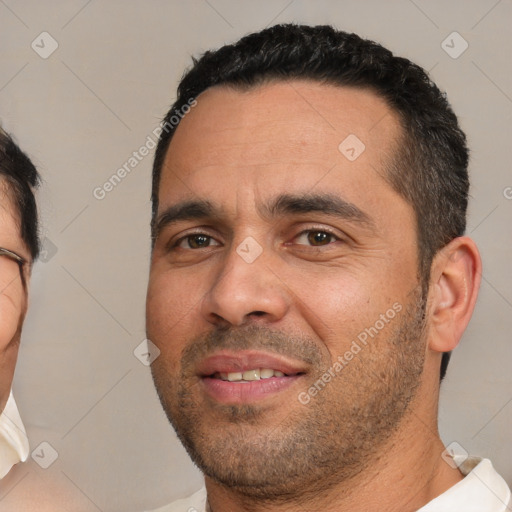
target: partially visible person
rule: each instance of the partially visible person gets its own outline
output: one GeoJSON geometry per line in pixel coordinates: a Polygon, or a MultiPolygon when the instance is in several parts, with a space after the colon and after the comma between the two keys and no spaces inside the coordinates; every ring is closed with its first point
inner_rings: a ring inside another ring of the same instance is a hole
{"type": "Polygon", "coordinates": [[[36,169],[30,160],[7,133],[0,126],[0,412],[0,478],[4,477],[16,463],[26,460],[29,450],[28,439],[11,390],[20,341],[23,322],[27,311],[28,299],[28,284],[33,261],[37,258],[40,250],[40,242],[38,232],[38,218],[34,190],[39,184],[40,178],[36,169]]]}

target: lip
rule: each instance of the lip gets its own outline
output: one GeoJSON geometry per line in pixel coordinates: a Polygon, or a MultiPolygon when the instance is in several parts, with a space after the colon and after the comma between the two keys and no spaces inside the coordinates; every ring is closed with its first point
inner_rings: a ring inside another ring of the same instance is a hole
{"type": "Polygon", "coordinates": [[[280,371],[287,375],[295,375],[306,371],[305,364],[297,361],[292,361],[285,357],[276,354],[254,351],[244,351],[236,352],[222,351],[203,360],[198,367],[198,374],[202,377],[208,377],[218,372],[223,373],[242,372],[253,369],[260,368],[267,368],[280,371]]]}
{"type": "Polygon", "coordinates": [[[304,364],[279,355],[254,351],[233,352],[223,351],[203,360],[198,367],[198,371],[204,390],[209,397],[217,402],[227,404],[244,404],[272,397],[288,389],[305,376],[306,368],[304,364]],[[212,377],[217,373],[223,373],[242,372],[257,368],[267,368],[280,371],[286,375],[282,377],[273,377],[256,381],[244,382],[246,381],[232,382],[212,377]]]}

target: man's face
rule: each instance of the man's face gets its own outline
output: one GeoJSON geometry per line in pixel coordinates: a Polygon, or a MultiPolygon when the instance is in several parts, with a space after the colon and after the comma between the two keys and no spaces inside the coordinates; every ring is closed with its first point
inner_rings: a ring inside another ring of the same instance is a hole
{"type": "MultiPolygon", "coordinates": [[[[22,322],[26,309],[26,291],[21,280],[20,270],[17,262],[5,256],[0,256],[0,411],[2,411],[7,401],[12,382],[18,352],[22,322]]],[[[20,236],[18,222],[16,218],[15,210],[6,188],[4,181],[0,178],[0,247],[10,250],[28,259],[29,254],[20,236]]]]}
{"type": "Polygon", "coordinates": [[[370,92],[303,81],[265,85],[245,92],[224,88],[212,88],[198,97],[198,105],[183,119],[172,140],[161,176],[156,241],[153,254],[147,301],[147,333],[162,352],[152,365],[154,380],[165,411],[194,460],[208,477],[245,492],[268,497],[346,478],[358,472],[398,426],[420,382],[426,344],[422,329],[423,304],[418,279],[417,237],[413,209],[384,181],[385,168],[401,135],[397,119],[381,99],[370,92]]]}

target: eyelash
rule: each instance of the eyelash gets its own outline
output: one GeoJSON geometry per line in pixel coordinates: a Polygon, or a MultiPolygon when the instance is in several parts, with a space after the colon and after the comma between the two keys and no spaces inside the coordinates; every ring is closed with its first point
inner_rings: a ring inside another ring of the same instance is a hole
{"type": "MultiPolygon", "coordinates": [[[[321,233],[330,236],[333,240],[324,245],[326,246],[330,245],[337,241],[341,241],[342,239],[330,230],[323,228],[313,228],[315,227],[303,230],[293,237],[293,241],[294,240],[302,236],[314,233],[321,233]]],[[[211,241],[213,240],[216,241],[215,237],[212,236],[204,232],[198,232],[194,233],[190,233],[186,235],[179,238],[176,242],[171,245],[170,250],[174,249],[179,248],[182,243],[195,237],[203,236],[211,241]]],[[[325,247],[322,245],[316,246],[312,245],[304,244],[296,244],[311,247],[325,247]]],[[[192,250],[199,250],[191,247],[185,249],[192,250]]],[[[208,248],[213,246],[210,244],[204,248],[208,248]]],[[[293,245],[288,242],[284,245],[293,245]]]]}

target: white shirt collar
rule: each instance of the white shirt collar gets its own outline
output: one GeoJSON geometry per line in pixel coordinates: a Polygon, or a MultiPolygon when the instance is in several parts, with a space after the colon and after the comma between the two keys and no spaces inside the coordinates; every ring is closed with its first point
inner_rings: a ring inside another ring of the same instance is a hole
{"type": "MultiPolygon", "coordinates": [[[[459,470],[464,474],[465,478],[417,511],[420,512],[452,512],[457,509],[466,512],[504,512],[509,510],[507,506],[511,500],[511,492],[503,478],[497,473],[488,459],[470,457],[464,461],[460,460],[459,470]]],[[[458,463],[456,455],[454,459],[458,463]]]]}
{"type": "Polygon", "coordinates": [[[4,477],[10,470],[12,466],[27,459],[29,451],[29,445],[27,435],[11,390],[6,406],[0,416],[0,479],[4,477]]]}

